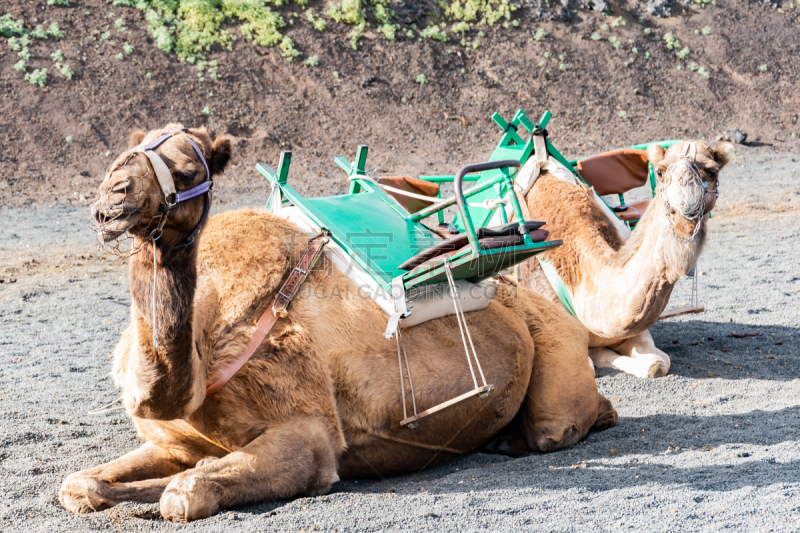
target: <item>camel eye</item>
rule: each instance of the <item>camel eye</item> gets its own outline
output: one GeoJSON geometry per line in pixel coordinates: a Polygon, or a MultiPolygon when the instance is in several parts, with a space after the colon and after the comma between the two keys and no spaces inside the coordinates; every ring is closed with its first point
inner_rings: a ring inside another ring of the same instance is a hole
{"type": "Polygon", "coordinates": [[[196,174],[197,173],[185,170],[175,171],[175,177],[182,181],[189,181],[193,180],[196,174]]]}
{"type": "Polygon", "coordinates": [[[657,173],[658,176],[661,177],[663,176],[663,174],[662,170],[658,170],[657,173]]]}

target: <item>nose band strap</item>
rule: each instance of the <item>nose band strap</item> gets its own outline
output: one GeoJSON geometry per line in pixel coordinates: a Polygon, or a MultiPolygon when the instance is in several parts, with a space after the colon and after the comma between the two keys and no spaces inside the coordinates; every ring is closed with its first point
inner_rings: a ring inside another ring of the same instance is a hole
{"type": "Polygon", "coordinates": [[[696,161],[696,143],[692,142],[685,142],[683,150],[680,157],[686,157],[692,161],[696,161]]]}
{"type": "Polygon", "coordinates": [[[165,199],[167,199],[173,195],[176,195],[175,202],[178,202],[176,189],[172,175],[168,167],[157,153],[152,150],[146,150],[144,153],[150,161],[155,173],[157,179],[164,195],[165,199]]]}
{"type": "MultiPolygon", "coordinates": [[[[185,238],[182,242],[175,246],[175,250],[183,249],[195,241],[205,223],[209,214],[211,201],[211,191],[213,184],[208,163],[196,143],[187,135],[186,137],[203,166],[206,173],[206,178],[204,182],[186,191],[177,192],[172,175],[167,165],[155,150],[177,133],[186,132],[188,128],[178,127],[170,130],[144,146],[140,146],[138,150],[145,154],[150,161],[165,198],[167,211],[181,203],[202,195],[207,195],[201,219],[189,236],[185,238]],[[171,204],[168,199],[171,195],[175,199],[171,204]]],[[[165,214],[162,223],[167,219],[165,214]]]]}
{"type": "Polygon", "coordinates": [[[174,203],[168,205],[173,206],[184,201],[194,198],[210,191],[213,185],[211,179],[210,170],[206,160],[196,143],[188,136],[186,137],[202,164],[206,173],[206,181],[195,187],[187,191],[179,193],[177,191],[170,171],[166,164],[154,150],[163,144],[177,133],[187,131],[187,128],[179,127],[169,130],[140,149],[149,159],[153,167],[160,186],[166,199],[174,194],[174,203]]]}

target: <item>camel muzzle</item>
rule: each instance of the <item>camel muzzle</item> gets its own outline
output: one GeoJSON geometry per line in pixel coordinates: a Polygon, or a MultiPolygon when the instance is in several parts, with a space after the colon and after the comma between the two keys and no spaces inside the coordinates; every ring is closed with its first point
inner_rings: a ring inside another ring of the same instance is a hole
{"type": "Polygon", "coordinates": [[[697,219],[698,213],[702,212],[703,206],[704,189],[700,180],[695,178],[694,171],[686,160],[681,160],[671,174],[669,184],[666,188],[666,195],[669,203],[673,210],[683,217],[689,219],[697,219]]]}
{"type": "Polygon", "coordinates": [[[102,200],[92,206],[91,215],[92,228],[98,238],[104,245],[116,240],[129,229],[138,223],[141,218],[141,210],[130,206],[126,206],[124,203],[113,206],[103,205],[98,205],[102,200]]]}
{"type": "Polygon", "coordinates": [[[696,163],[696,145],[692,142],[687,142],[678,160],[670,165],[667,169],[665,180],[660,186],[669,224],[675,239],[683,243],[690,243],[695,239],[702,224],[702,219],[705,212],[705,195],[708,184],[704,182],[696,163]],[[670,214],[672,210],[687,220],[695,221],[693,233],[687,238],[682,238],[676,232],[670,214]]]}

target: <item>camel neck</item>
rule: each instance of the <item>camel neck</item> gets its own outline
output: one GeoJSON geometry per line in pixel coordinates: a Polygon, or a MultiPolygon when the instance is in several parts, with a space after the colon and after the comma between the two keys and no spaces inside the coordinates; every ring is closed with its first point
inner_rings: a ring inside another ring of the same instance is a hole
{"type": "Polygon", "coordinates": [[[188,416],[202,401],[205,383],[198,383],[202,368],[193,348],[192,313],[197,276],[196,267],[197,245],[194,244],[186,249],[163,256],[158,251],[157,274],[156,309],[158,348],[153,347],[153,255],[151,246],[147,246],[130,260],[133,332],[136,348],[130,351],[128,359],[119,362],[124,368],[125,380],[121,382],[126,406],[137,417],[150,419],[169,420],[188,416]]]}
{"type": "MultiPolygon", "coordinates": [[[[627,241],[623,241],[611,223],[583,190],[546,176],[537,186],[541,188],[538,195],[527,196],[531,215],[546,220],[552,229],[551,238],[564,240],[564,245],[546,253],[571,294],[574,308],[580,320],[593,334],[605,339],[621,339],[630,337],[652,326],[666,307],[677,280],[691,270],[700,254],[705,236],[705,226],[701,228],[692,243],[680,243],[670,228],[664,204],[659,192],[627,241]]],[[[542,281],[532,268],[528,283],[536,287],[542,281]]]]}
{"type": "MultiPolygon", "coordinates": [[[[159,341],[167,343],[179,335],[181,330],[190,326],[191,312],[197,278],[196,263],[196,243],[184,249],[164,254],[157,249],[155,306],[159,341]]],[[[141,318],[152,328],[153,324],[153,245],[147,244],[138,255],[131,257],[130,264],[131,291],[134,304],[141,318]]]]}
{"type": "Polygon", "coordinates": [[[687,243],[679,241],[674,232],[667,214],[667,210],[659,191],[647,211],[631,236],[615,254],[616,267],[624,270],[635,269],[635,273],[631,272],[632,277],[646,275],[653,279],[658,278],[665,284],[673,285],[694,267],[702,250],[706,234],[705,221],[694,239],[687,243]]]}

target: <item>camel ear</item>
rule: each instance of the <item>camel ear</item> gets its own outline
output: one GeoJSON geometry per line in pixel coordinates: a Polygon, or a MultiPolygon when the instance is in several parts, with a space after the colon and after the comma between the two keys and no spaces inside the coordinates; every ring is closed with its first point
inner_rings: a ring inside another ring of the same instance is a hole
{"type": "Polygon", "coordinates": [[[720,165],[720,169],[726,165],[732,159],[734,154],[734,150],[733,145],[727,142],[720,142],[714,150],[714,160],[720,165]]]}
{"type": "Polygon", "coordinates": [[[140,129],[134,129],[131,133],[128,138],[128,148],[130,149],[135,147],[139,145],[145,137],[146,133],[140,129]]]}
{"type": "Polygon", "coordinates": [[[226,136],[221,136],[216,139],[212,147],[211,156],[208,163],[212,176],[223,172],[232,156],[233,150],[231,139],[226,136]]]}
{"type": "Polygon", "coordinates": [[[664,148],[657,144],[653,144],[647,147],[647,156],[649,161],[655,166],[664,159],[665,155],[664,148]]]}

